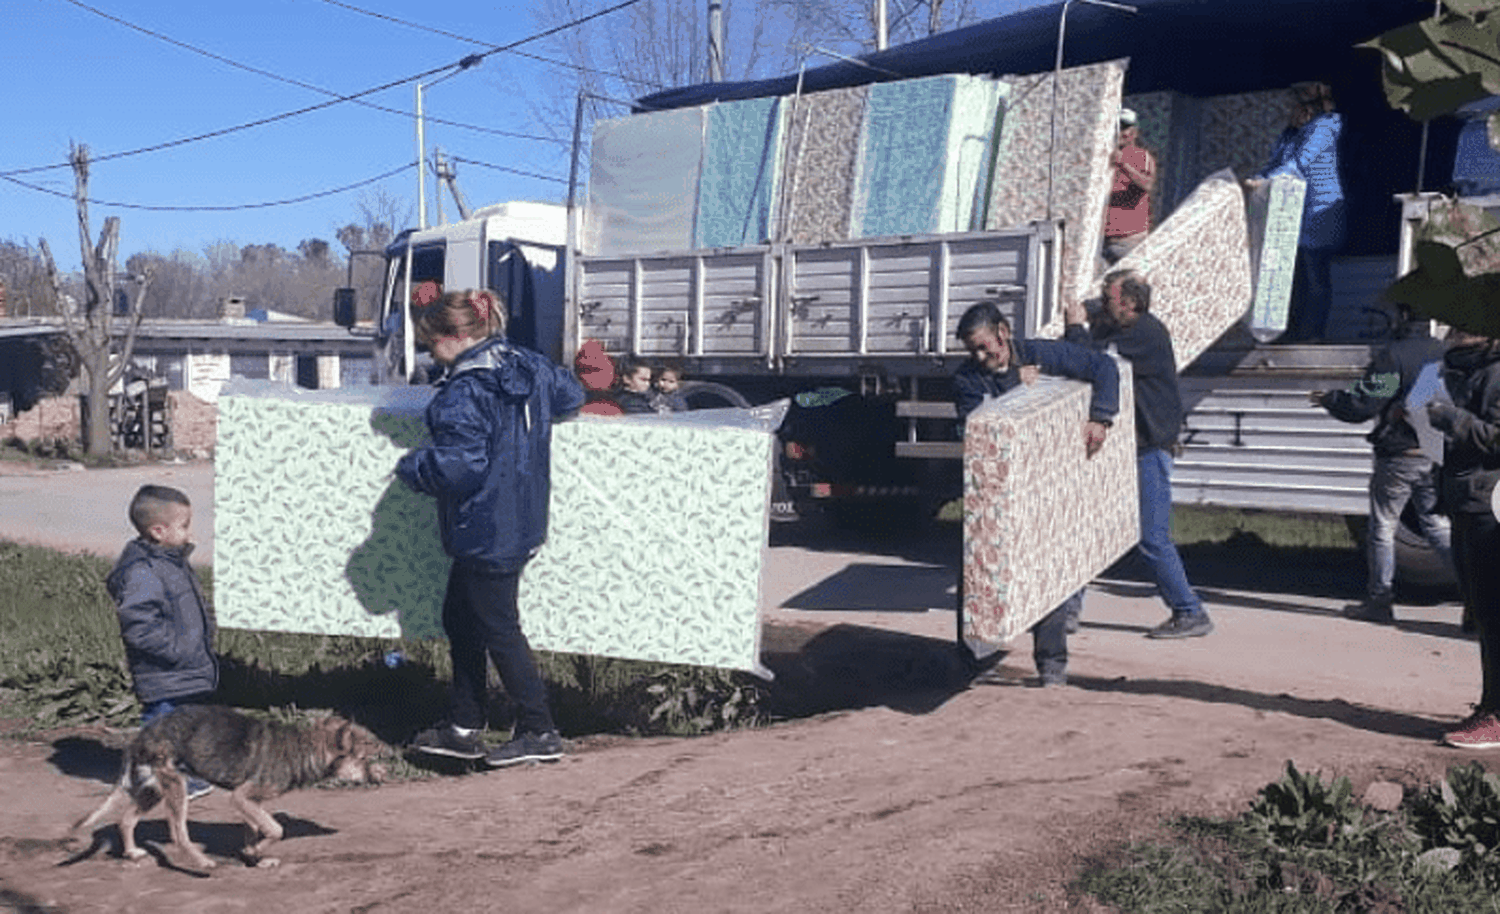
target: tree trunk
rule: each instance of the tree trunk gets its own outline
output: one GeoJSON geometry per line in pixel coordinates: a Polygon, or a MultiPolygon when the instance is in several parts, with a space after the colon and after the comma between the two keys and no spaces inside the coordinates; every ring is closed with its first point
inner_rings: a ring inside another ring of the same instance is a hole
{"type": "Polygon", "coordinates": [[[90,360],[85,365],[88,392],[82,430],[85,453],[91,456],[103,456],[112,452],[114,441],[110,433],[109,410],[109,391],[108,350],[102,353],[103,358],[90,360]]]}
{"type": "Polygon", "coordinates": [[[114,349],[116,270],[119,224],[118,216],[107,218],[96,246],[91,248],[88,209],[88,150],[86,146],[74,146],[70,156],[75,178],[75,201],[84,274],[84,296],[82,315],[75,317],[67,304],[61,280],[46,240],[40,238],[40,245],[66,331],[88,375],[88,399],[82,422],[85,452],[92,457],[112,453],[114,442],[109,433],[109,388],[122,377],[131,355],[142,314],[142,306],[150,276],[142,277],[125,323],[125,332],[120,341],[118,358],[112,361],[111,354],[114,349]]]}

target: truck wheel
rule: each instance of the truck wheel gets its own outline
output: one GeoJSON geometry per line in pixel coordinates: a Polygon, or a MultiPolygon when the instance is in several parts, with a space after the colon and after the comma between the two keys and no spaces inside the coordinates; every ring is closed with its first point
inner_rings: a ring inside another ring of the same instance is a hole
{"type": "Polygon", "coordinates": [[[693,409],[738,407],[747,409],[753,405],[740,393],[727,385],[711,381],[688,380],[681,382],[680,391],[693,409]]]}
{"type": "MultiPolygon", "coordinates": [[[[1404,597],[1420,601],[1449,599],[1456,595],[1457,582],[1452,572],[1434,550],[1430,548],[1416,526],[1412,512],[1409,506],[1402,518],[1395,535],[1395,585],[1404,597]]],[[[1367,551],[1367,518],[1362,515],[1352,515],[1345,518],[1351,534],[1358,544],[1362,562],[1367,551]]]]}
{"type": "Polygon", "coordinates": [[[1456,590],[1457,583],[1453,573],[1414,527],[1408,523],[1408,518],[1404,516],[1397,530],[1395,539],[1396,583],[1405,591],[1415,590],[1422,595],[1441,592],[1450,593],[1456,590]]]}

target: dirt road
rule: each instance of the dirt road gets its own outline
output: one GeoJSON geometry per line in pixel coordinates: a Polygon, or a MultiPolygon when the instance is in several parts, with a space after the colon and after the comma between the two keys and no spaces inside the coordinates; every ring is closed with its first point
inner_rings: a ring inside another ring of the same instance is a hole
{"type": "MultiPolygon", "coordinates": [[[[1344,595],[1231,589],[1196,579],[1219,629],[1207,639],[1166,644],[1141,637],[1163,614],[1161,603],[1137,583],[1107,580],[1089,591],[1083,630],[1073,639],[1072,686],[1043,690],[1021,685],[1031,671],[1026,643],[1003,662],[994,681],[966,686],[950,678],[952,613],[934,610],[952,579],[950,542],[885,548],[822,537],[797,541],[778,533],[766,584],[767,663],[833,712],[771,728],[690,740],[583,739],[560,764],[367,789],[307,790],[276,801],[288,831],[279,870],[248,870],[228,856],[241,835],[227,798],[217,793],[193,805],[192,835],[223,862],[207,879],[172,867],[157,855],[133,867],[101,849],[70,865],[57,837],[105,793],[114,758],[88,733],[39,743],[0,742],[0,910],[117,911],[328,911],[487,910],[592,912],[1066,910],[1066,886],[1081,856],[1120,836],[1143,833],[1169,811],[1236,812],[1291,759],[1302,768],[1351,773],[1358,789],[1376,775],[1409,782],[1471,757],[1435,744],[1443,727],[1465,714],[1479,687],[1477,647],[1459,635],[1457,606],[1398,607],[1399,626],[1385,629],[1336,617],[1344,595]]],[[[0,477],[0,538],[23,523],[11,477],[0,477]]],[[[140,834],[161,845],[166,829],[153,818],[140,834]]],[[[84,481],[56,476],[55,485],[76,491],[84,481]]]]}

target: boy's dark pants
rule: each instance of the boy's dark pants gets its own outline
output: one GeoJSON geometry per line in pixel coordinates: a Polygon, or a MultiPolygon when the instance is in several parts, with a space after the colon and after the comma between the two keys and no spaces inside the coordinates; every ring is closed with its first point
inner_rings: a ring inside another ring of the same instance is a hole
{"type": "Polygon", "coordinates": [[[487,688],[486,653],[493,662],[507,693],[517,707],[516,734],[545,732],[555,729],[549,708],[547,692],[519,622],[518,591],[520,572],[498,572],[482,570],[454,563],[448,580],[442,618],[453,666],[453,694],[452,723],[465,728],[484,728],[486,721],[487,688]]]}

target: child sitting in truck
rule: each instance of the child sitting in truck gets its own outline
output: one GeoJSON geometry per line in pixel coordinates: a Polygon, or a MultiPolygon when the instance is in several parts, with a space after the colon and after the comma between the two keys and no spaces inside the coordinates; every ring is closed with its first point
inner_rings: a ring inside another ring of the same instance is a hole
{"type": "Polygon", "coordinates": [[[677,366],[670,364],[663,364],[655,367],[653,371],[652,384],[653,391],[650,397],[651,405],[657,413],[668,413],[687,410],[691,408],[680,389],[681,371],[677,366]]]}
{"type": "Polygon", "coordinates": [[[652,369],[649,364],[622,356],[619,368],[620,387],[615,398],[625,414],[652,413],[656,411],[651,402],[652,382],[652,369]]]}

